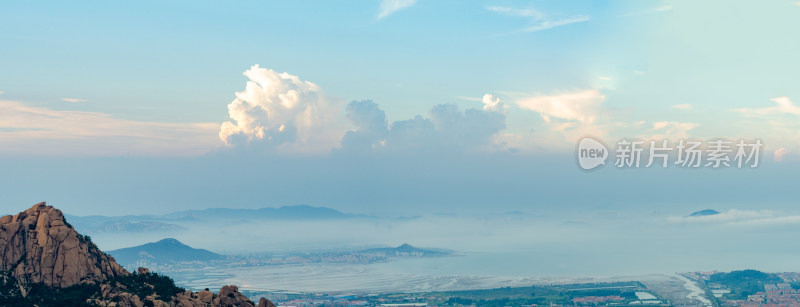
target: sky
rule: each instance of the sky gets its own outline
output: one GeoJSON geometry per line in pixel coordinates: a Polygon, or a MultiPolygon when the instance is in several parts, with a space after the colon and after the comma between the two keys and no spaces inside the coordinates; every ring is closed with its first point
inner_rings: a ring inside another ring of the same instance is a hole
{"type": "Polygon", "coordinates": [[[676,212],[688,213],[711,206],[722,209],[791,209],[796,199],[788,192],[800,157],[799,41],[793,36],[800,23],[800,1],[733,3],[726,1],[482,1],[378,0],[374,1],[246,1],[231,3],[204,1],[77,2],[0,3],[0,173],[0,213],[14,213],[42,200],[75,214],[139,214],[212,207],[251,208],[299,204],[326,206],[350,212],[401,214],[432,212],[533,211],[564,207],[577,208],[611,203],[633,208],[670,203],[676,212]],[[619,139],[666,140],[722,138],[763,140],[762,165],[754,169],[616,169],[610,166],[586,173],[575,162],[576,141],[587,134],[613,145],[619,139]]]}

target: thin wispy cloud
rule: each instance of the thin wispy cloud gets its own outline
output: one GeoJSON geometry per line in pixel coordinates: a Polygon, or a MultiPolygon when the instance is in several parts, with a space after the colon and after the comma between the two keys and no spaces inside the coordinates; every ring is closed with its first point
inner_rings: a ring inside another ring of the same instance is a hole
{"type": "Polygon", "coordinates": [[[525,17],[540,18],[544,17],[542,13],[534,9],[520,9],[508,7],[491,6],[485,8],[490,11],[507,15],[512,16],[525,17]]]}
{"type": "Polygon", "coordinates": [[[650,139],[663,139],[674,140],[685,139],[690,137],[689,131],[701,125],[697,123],[666,121],[654,122],[652,127],[653,129],[651,133],[656,133],[644,136],[643,138],[650,139]]]}
{"type": "Polygon", "coordinates": [[[143,156],[186,156],[201,155],[218,147],[222,144],[215,136],[219,126],[217,123],[175,123],[139,121],[116,118],[109,114],[96,112],[55,110],[41,107],[32,107],[16,101],[0,101],[0,114],[5,114],[0,119],[0,142],[3,146],[0,150],[0,154],[100,156],[118,156],[122,155],[143,156]]]}
{"type": "Polygon", "coordinates": [[[712,215],[700,216],[676,217],[674,216],[666,218],[668,222],[680,224],[718,224],[732,226],[771,226],[785,224],[795,224],[800,223],[800,216],[796,215],[780,215],[775,212],[764,210],[757,211],[753,210],[741,210],[731,209],[731,210],[712,215]]]}
{"type": "Polygon", "coordinates": [[[531,20],[532,25],[523,28],[509,34],[523,32],[535,32],[575,23],[585,22],[590,20],[589,15],[557,16],[550,16],[531,8],[519,8],[495,6],[486,7],[486,10],[508,16],[527,18],[531,20]]]}
{"type": "Polygon", "coordinates": [[[768,115],[785,114],[800,115],[800,107],[794,105],[791,100],[787,97],[778,97],[770,100],[778,104],[777,106],[761,108],[743,108],[733,109],[733,111],[745,114],[754,115],[768,115]]]}
{"type": "Polygon", "coordinates": [[[82,102],[86,102],[88,101],[84,99],[70,98],[61,98],[61,101],[68,102],[77,103],[82,102]]]}
{"type": "Polygon", "coordinates": [[[584,22],[590,20],[590,16],[574,16],[563,19],[547,20],[542,21],[535,25],[522,29],[522,32],[532,32],[544,30],[566,25],[576,23],[584,22]]]}
{"type": "Polygon", "coordinates": [[[382,0],[380,7],[380,11],[377,18],[382,19],[402,9],[407,8],[411,6],[416,3],[416,0],[382,0]]]}
{"type": "Polygon", "coordinates": [[[633,12],[622,15],[624,16],[633,16],[665,12],[673,10],[672,6],[668,5],[662,5],[660,6],[659,6],[643,10],[633,12]]]}
{"type": "Polygon", "coordinates": [[[683,104],[679,104],[671,106],[669,107],[673,109],[684,110],[689,110],[693,109],[693,106],[690,104],[686,104],[687,103],[683,104]]]}

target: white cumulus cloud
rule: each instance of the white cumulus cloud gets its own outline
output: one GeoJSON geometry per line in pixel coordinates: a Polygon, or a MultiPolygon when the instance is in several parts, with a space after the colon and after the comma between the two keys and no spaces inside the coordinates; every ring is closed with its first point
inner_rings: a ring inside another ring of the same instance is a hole
{"type": "MultiPolygon", "coordinates": [[[[341,142],[341,151],[350,152],[385,152],[415,154],[425,154],[435,152],[487,151],[492,149],[493,139],[501,130],[505,129],[505,115],[496,111],[483,109],[473,109],[461,110],[456,104],[442,104],[434,106],[431,110],[428,118],[417,116],[411,119],[396,121],[388,125],[385,114],[376,103],[369,101],[353,101],[347,107],[347,117],[356,128],[346,133],[341,142]]],[[[488,100],[498,107],[499,101],[490,96],[488,100]]]]}
{"type": "Polygon", "coordinates": [[[531,110],[539,113],[546,122],[551,123],[554,119],[559,119],[576,122],[585,125],[593,124],[596,119],[600,105],[605,100],[605,96],[596,90],[585,90],[581,91],[560,93],[553,95],[546,95],[523,98],[517,101],[517,105],[521,108],[531,110]]]}
{"type": "Polygon", "coordinates": [[[775,150],[773,160],[777,162],[781,162],[783,159],[785,155],[789,153],[789,150],[785,148],[777,148],[779,149],[775,150]]]}
{"type": "MultiPolygon", "coordinates": [[[[537,112],[544,121],[548,129],[557,132],[570,144],[581,135],[590,135],[601,138],[606,138],[610,129],[619,124],[607,118],[601,121],[601,117],[607,117],[606,110],[602,110],[602,104],[606,99],[605,95],[594,89],[563,92],[559,92],[549,95],[526,96],[516,99],[515,103],[519,108],[537,112]]],[[[552,146],[554,141],[564,145],[563,140],[558,140],[548,133],[539,133],[537,139],[550,138],[543,145],[552,146]]],[[[512,138],[507,138],[509,142],[516,143],[515,147],[524,147],[512,138]]]]}
{"type": "Polygon", "coordinates": [[[486,111],[503,112],[504,110],[504,104],[499,100],[501,99],[491,94],[488,94],[488,93],[483,96],[481,101],[484,104],[483,109],[486,111]]]}
{"type": "Polygon", "coordinates": [[[228,145],[256,144],[273,148],[281,146],[292,150],[309,151],[316,149],[330,149],[334,145],[325,140],[326,134],[336,129],[323,129],[326,123],[335,122],[336,110],[326,98],[322,90],[314,83],[302,80],[297,76],[286,73],[281,73],[255,65],[243,73],[249,79],[244,90],[235,94],[236,98],[228,105],[228,111],[231,121],[224,122],[220,127],[219,138],[228,145]]]}

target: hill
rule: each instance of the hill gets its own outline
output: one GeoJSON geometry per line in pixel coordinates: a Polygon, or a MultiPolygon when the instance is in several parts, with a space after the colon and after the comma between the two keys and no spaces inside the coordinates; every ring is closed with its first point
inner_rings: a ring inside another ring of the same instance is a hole
{"type": "Polygon", "coordinates": [[[769,284],[773,284],[783,282],[781,278],[775,274],[771,273],[766,273],[755,270],[741,270],[739,271],[732,271],[728,273],[717,273],[709,276],[709,283],[714,283],[722,285],[732,290],[732,295],[739,299],[747,299],[748,295],[765,290],[764,285],[769,284]]]}
{"type": "Polygon", "coordinates": [[[137,246],[108,251],[108,254],[112,255],[117,261],[126,267],[130,267],[143,260],[149,263],[155,263],[160,264],[174,262],[186,262],[197,261],[206,262],[224,259],[224,256],[212,252],[204,249],[196,249],[184,244],[173,238],[167,238],[157,242],[153,242],[137,246]]]}
{"type": "Polygon", "coordinates": [[[707,216],[721,214],[718,211],[710,209],[705,209],[707,210],[703,210],[695,212],[689,215],[691,217],[707,216]]]}

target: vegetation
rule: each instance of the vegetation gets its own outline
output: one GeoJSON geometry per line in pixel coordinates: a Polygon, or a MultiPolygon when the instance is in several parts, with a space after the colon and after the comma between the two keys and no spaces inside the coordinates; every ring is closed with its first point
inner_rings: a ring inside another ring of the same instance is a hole
{"type": "Polygon", "coordinates": [[[711,275],[709,279],[709,283],[713,283],[721,285],[731,289],[731,293],[728,296],[732,299],[746,299],[746,297],[760,291],[764,291],[764,284],[773,284],[782,282],[781,278],[775,274],[761,272],[756,270],[743,270],[741,271],[734,271],[727,273],[719,273],[711,275]]]}
{"type": "Polygon", "coordinates": [[[175,285],[173,280],[167,276],[160,275],[156,273],[151,273],[137,274],[135,273],[128,276],[123,276],[115,278],[112,281],[120,284],[129,292],[138,296],[143,299],[147,296],[156,295],[156,294],[162,298],[169,298],[175,295],[187,291],[183,288],[179,287],[175,285]]]}
{"type": "Polygon", "coordinates": [[[42,283],[37,283],[26,285],[21,288],[9,272],[0,272],[0,306],[31,306],[48,307],[96,306],[86,301],[95,298],[99,298],[100,294],[100,287],[95,284],[80,284],[65,288],[58,288],[50,287],[42,283]],[[22,295],[24,289],[25,295],[22,295]]]}
{"type": "MultiPolygon", "coordinates": [[[[20,287],[15,278],[11,276],[10,272],[0,272],[0,306],[31,306],[48,307],[95,306],[87,301],[94,299],[101,299],[100,285],[94,283],[80,284],[65,288],[51,287],[41,283],[30,284],[20,287]]],[[[176,286],[171,278],[154,273],[134,274],[115,278],[109,282],[113,284],[119,284],[121,290],[137,295],[143,300],[147,296],[156,295],[162,298],[169,298],[186,290],[176,286]]],[[[151,301],[145,301],[145,305],[152,305],[151,301]]]]}
{"type": "MultiPolygon", "coordinates": [[[[563,285],[523,287],[507,287],[481,290],[447,291],[426,293],[424,297],[433,298],[432,302],[441,306],[467,306],[471,305],[484,306],[513,306],[561,304],[572,305],[572,299],[579,297],[592,296],[621,296],[625,302],[636,300],[635,291],[643,291],[647,288],[637,282],[614,282],[610,283],[598,283],[563,285]]],[[[402,299],[402,296],[397,296],[396,299],[402,299]]]]}

